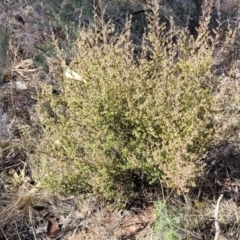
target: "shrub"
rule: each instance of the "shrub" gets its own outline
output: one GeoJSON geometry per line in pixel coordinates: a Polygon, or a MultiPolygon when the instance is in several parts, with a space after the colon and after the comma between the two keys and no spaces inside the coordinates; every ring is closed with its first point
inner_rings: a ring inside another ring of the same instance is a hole
{"type": "Polygon", "coordinates": [[[8,51],[9,43],[9,37],[10,35],[8,27],[0,26],[0,56],[1,54],[0,63],[0,84],[2,81],[3,72],[6,66],[6,60],[8,51]]]}
{"type": "Polygon", "coordinates": [[[51,69],[59,81],[59,94],[53,94],[53,87],[45,85],[39,95],[37,110],[43,133],[32,159],[38,163],[38,169],[43,186],[52,191],[66,195],[92,191],[108,199],[123,200],[131,198],[137,185],[136,179],[146,179],[150,183],[156,183],[161,179],[166,186],[182,191],[187,191],[189,187],[194,185],[195,178],[201,171],[201,167],[198,162],[212,136],[211,118],[212,88],[210,68],[212,64],[212,48],[209,44],[210,39],[206,27],[199,33],[199,37],[195,40],[189,36],[185,30],[179,31],[177,43],[172,42],[173,28],[166,33],[164,26],[158,24],[157,13],[149,20],[148,32],[142,41],[141,54],[137,56],[133,53],[135,48],[130,39],[129,22],[124,32],[110,39],[106,35],[102,40],[94,41],[95,45],[86,45],[88,33],[80,34],[77,43],[77,54],[70,67],[86,79],[86,84],[63,77],[51,69]]]}
{"type": "Polygon", "coordinates": [[[184,220],[182,216],[177,221],[176,217],[174,218],[169,212],[165,203],[160,201],[159,201],[155,203],[155,207],[156,211],[157,219],[154,226],[155,232],[158,238],[158,239],[169,240],[176,240],[180,239],[180,236],[179,229],[181,229],[181,225],[180,227],[179,224],[184,224],[184,220]]]}

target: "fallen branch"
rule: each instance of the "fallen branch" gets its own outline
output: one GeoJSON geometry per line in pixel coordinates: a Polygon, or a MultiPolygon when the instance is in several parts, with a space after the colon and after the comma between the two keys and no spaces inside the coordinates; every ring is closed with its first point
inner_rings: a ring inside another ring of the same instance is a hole
{"type": "Polygon", "coordinates": [[[218,240],[218,238],[220,234],[220,229],[218,219],[218,214],[220,202],[223,196],[223,195],[222,193],[219,197],[219,198],[216,205],[214,217],[214,222],[216,231],[215,234],[214,240],[218,240]]]}

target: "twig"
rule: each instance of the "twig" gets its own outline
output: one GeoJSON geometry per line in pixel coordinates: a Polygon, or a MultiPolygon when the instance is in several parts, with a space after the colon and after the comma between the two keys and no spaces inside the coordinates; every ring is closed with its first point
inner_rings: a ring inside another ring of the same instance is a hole
{"type": "Polygon", "coordinates": [[[223,195],[222,193],[219,197],[219,198],[216,205],[214,217],[214,222],[216,231],[215,234],[214,240],[218,240],[219,235],[220,233],[220,229],[219,225],[218,218],[219,205],[221,200],[223,196],[223,195]]]}

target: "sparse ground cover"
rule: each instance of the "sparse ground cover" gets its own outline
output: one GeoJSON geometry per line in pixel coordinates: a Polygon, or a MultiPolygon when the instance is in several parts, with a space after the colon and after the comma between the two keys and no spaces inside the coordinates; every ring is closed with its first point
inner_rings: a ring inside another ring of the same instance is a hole
{"type": "Polygon", "coordinates": [[[239,239],[239,233],[239,145],[239,35],[238,14],[239,1],[221,2],[183,1],[150,2],[110,1],[97,3],[89,1],[43,1],[39,2],[17,1],[13,3],[4,0],[1,4],[1,23],[0,50],[2,56],[0,73],[0,107],[1,186],[0,207],[0,239],[181,239],[239,239]],[[216,204],[219,196],[223,196],[218,210],[216,204]],[[76,72],[78,77],[71,78],[76,72]]]}

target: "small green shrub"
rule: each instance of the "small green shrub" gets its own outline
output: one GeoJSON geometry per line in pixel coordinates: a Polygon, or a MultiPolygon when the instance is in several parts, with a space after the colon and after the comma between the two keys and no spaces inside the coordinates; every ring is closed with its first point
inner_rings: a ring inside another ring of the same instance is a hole
{"type": "MultiPolygon", "coordinates": [[[[155,202],[155,207],[156,211],[157,219],[155,223],[154,229],[158,239],[165,240],[178,240],[180,239],[180,235],[178,227],[180,228],[177,221],[176,220],[169,212],[165,203],[160,201],[159,200],[156,204],[155,202]]],[[[182,221],[184,220],[182,219],[181,219],[182,221]]]]}
{"type": "Polygon", "coordinates": [[[0,84],[2,81],[3,72],[6,66],[6,61],[9,45],[9,39],[10,35],[8,27],[0,26],[0,58],[0,84]]]}
{"type": "Polygon", "coordinates": [[[39,53],[39,54],[35,56],[34,60],[35,62],[34,67],[41,67],[47,72],[49,72],[49,68],[46,57],[45,56],[43,53],[39,53]]]}
{"type": "Polygon", "coordinates": [[[198,161],[212,137],[211,117],[212,89],[210,68],[212,64],[212,49],[207,44],[210,40],[207,30],[197,40],[187,37],[187,32],[183,29],[178,35],[178,42],[173,44],[171,30],[167,34],[163,26],[159,26],[156,15],[150,22],[149,31],[143,40],[141,48],[141,55],[136,56],[130,39],[129,24],[126,31],[104,43],[95,42],[96,46],[88,47],[84,38],[87,33],[80,35],[77,42],[78,51],[75,59],[69,67],[86,79],[86,84],[65,78],[52,70],[59,80],[61,94],[53,94],[52,86],[44,86],[39,98],[37,110],[43,133],[42,137],[32,159],[38,163],[38,169],[43,186],[52,191],[66,195],[92,191],[108,199],[125,200],[131,198],[136,187],[136,178],[146,178],[149,183],[156,183],[161,179],[169,188],[175,188],[180,191],[187,191],[194,183],[195,178],[202,171],[198,161]]]}

